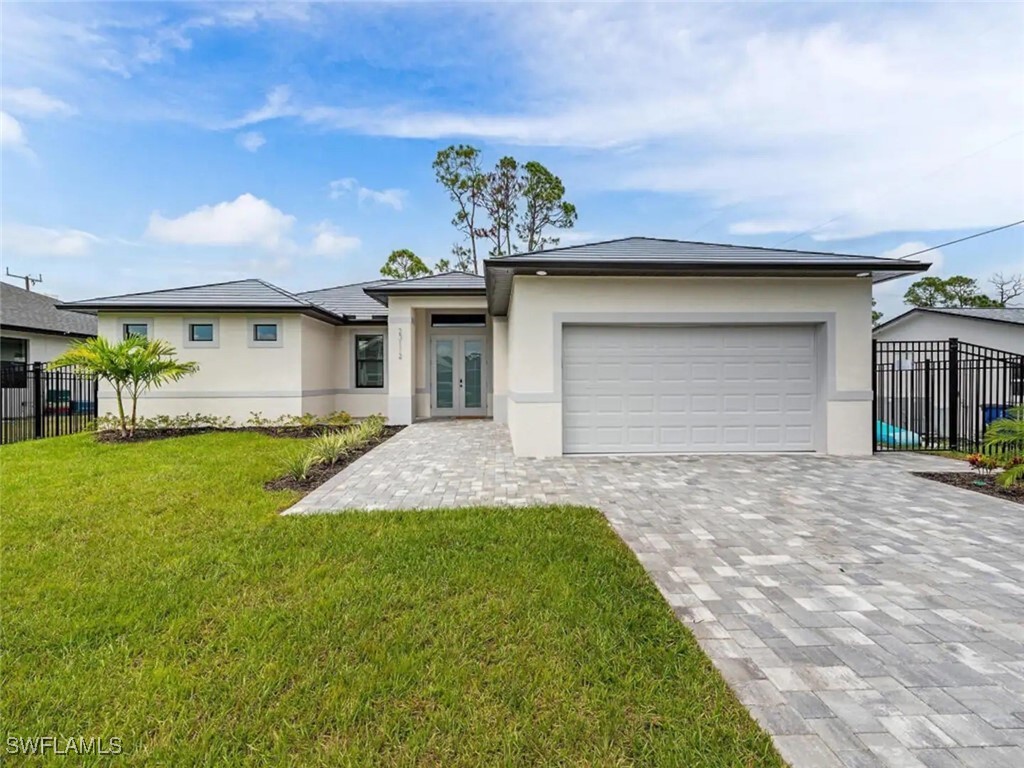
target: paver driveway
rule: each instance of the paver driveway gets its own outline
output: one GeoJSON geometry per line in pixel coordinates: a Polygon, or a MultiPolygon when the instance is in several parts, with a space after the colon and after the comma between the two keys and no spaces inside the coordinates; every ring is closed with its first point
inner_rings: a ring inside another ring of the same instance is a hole
{"type": "Polygon", "coordinates": [[[911,476],[907,469],[946,465],[943,460],[921,456],[851,459],[811,456],[568,457],[551,460],[514,459],[505,427],[489,422],[419,422],[368,454],[291,509],[296,513],[316,510],[444,507],[481,504],[576,503],[599,507],[643,563],[672,607],[794,766],[1024,766],[1024,532],[1020,506],[911,476]]]}

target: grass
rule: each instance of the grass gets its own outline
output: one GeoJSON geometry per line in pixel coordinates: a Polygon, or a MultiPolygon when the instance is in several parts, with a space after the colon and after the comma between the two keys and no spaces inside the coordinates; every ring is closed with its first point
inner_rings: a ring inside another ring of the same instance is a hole
{"type": "Polygon", "coordinates": [[[1,700],[5,736],[122,737],[126,754],[110,760],[120,765],[541,765],[782,766],[780,758],[655,590],[640,565],[596,511],[581,508],[481,509],[279,517],[298,494],[262,490],[297,441],[249,433],[215,433],[137,444],[96,444],[86,434],[1,448],[3,658],[1,700]]]}

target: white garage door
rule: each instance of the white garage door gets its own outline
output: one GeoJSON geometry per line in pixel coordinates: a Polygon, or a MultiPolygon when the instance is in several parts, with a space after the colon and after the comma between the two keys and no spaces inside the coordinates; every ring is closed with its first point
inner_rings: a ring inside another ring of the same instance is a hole
{"type": "Polygon", "coordinates": [[[563,333],[563,432],[565,453],[792,451],[813,450],[816,363],[813,327],[806,326],[708,326],[694,327],[566,326],[563,333]]]}

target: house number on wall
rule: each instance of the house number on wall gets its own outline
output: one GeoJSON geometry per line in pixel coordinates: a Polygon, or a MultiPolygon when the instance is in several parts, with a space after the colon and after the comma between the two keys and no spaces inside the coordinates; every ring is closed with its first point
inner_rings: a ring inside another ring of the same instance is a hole
{"type": "Polygon", "coordinates": [[[401,360],[403,359],[402,345],[403,337],[403,329],[399,327],[398,332],[398,359],[401,360]]]}

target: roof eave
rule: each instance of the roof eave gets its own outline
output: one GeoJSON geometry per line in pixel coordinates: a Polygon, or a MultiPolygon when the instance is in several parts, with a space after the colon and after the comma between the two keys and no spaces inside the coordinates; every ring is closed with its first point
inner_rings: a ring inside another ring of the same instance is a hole
{"type": "Polygon", "coordinates": [[[389,289],[391,290],[363,289],[367,295],[387,306],[389,297],[412,296],[487,296],[486,287],[440,288],[430,288],[424,287],[420,288],[389,289]]]}
{"type": "Polygon", "coordinates": [[[53,329],[47,329],[31,326],[27,326],[9,323],[0,322],[0,328],[16,332],[33,333],[45,335],[80,338],[92,338],[97,335],[94,333],[53,329]]]}
{"type": "Polygon", "coordinates": [[[175,312],[202,313],[242,313],[249,312],[272,313],[296,313],[315,317],[334,324],[344,324],[344,317],[317,306],[244,305],[218,306],[187,304],[138,304],[126,305],[122,304],[112,305],[86,302],[76,303],[55,305],[60,309],[75,311],[118,312],[147,312],[160,313],[175,312]]]}
{"type": "Polygon", "coordinates": [[[882,270],[877,262],[853,262],[842,264],[795,264],[791,262],[756,262],[719,264],[673,261],[600,260],[584,261],[549,259],[516,260],[513,264],[499,259],[485,259],[485,278],[490,313],[499,316],[507,314],[511,286],[504,290],[497,288],[494,275],[499,272],[512,276],[535,274],[538,269],[550,276],[667,277],[826,277],[871,275],[873,283],[879,283],[928,269],[930,265],[914,262],[886,265],[882,270]]]}

